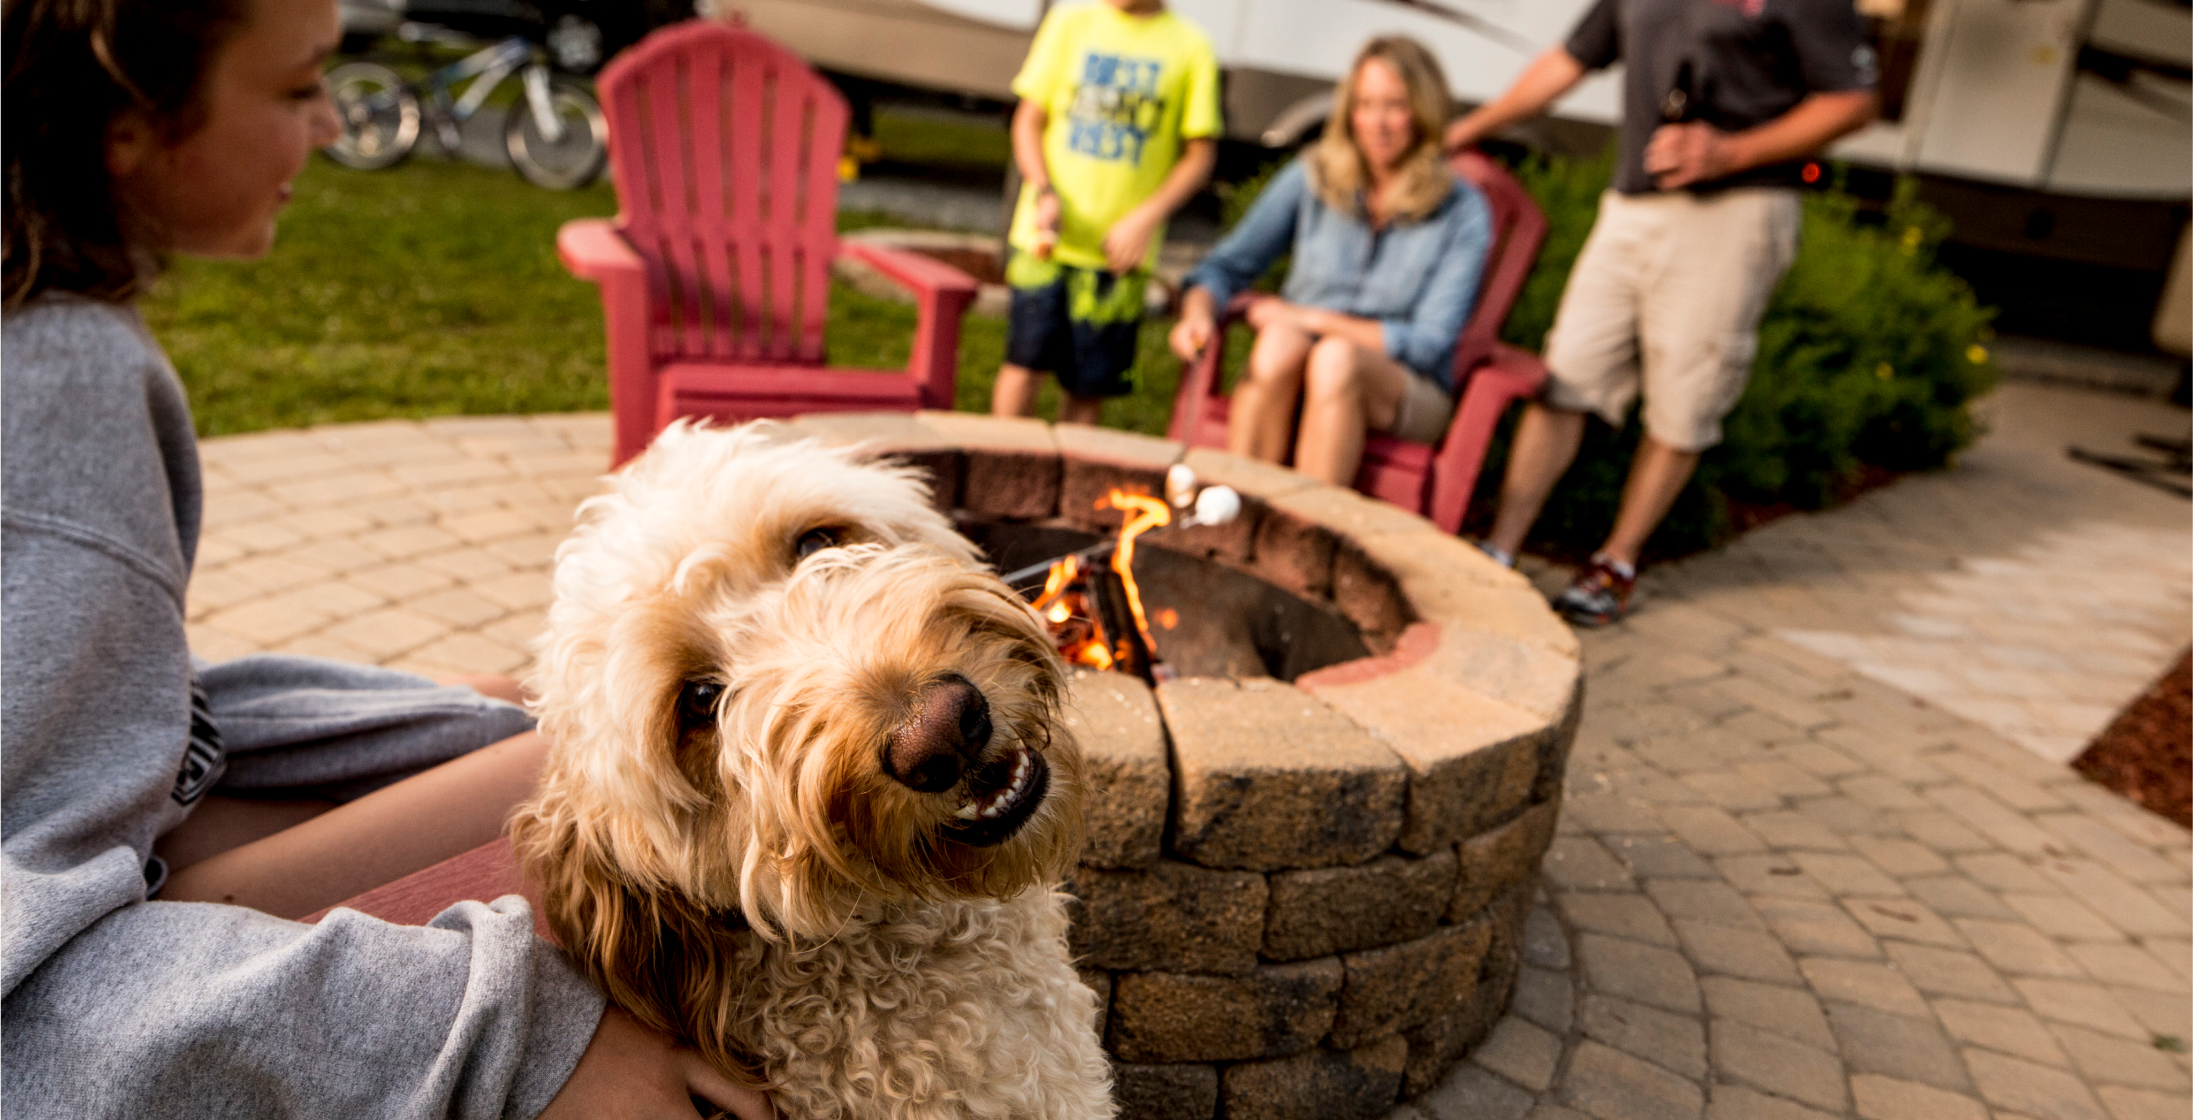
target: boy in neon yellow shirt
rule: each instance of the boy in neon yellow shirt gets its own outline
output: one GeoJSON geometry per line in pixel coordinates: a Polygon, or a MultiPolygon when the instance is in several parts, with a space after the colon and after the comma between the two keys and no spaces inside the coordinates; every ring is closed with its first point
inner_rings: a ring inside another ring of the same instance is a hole
{"type": "Polygon", "coordinates": [[[1006,359],[996,381],[991,409],[997,415],[1030,415],[1042,371],[1055,375],[1067,397],[1061,420],[1096,424],[1104,398],[1128,393],[1145,288],[1167,218],[1204,183],[1214,163],[1221,126],[1216,55],[1203,33],[1155,0],[1096,0],[1052,10],[1039,29],[1013,89],[1021,99],[1012,122],[1014,156],[1024,179],[1009,239],[1012,250],[1006,273],[1012,296],[1006,359]]]}

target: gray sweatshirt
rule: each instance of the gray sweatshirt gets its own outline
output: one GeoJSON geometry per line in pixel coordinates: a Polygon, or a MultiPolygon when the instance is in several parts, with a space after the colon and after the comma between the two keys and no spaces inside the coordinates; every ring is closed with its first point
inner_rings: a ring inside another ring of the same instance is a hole
{"type": "Polygon", "coordinates": [[[591,1037],[604,1001],[558,952],[534,936],[529,906],[519,898],[452,906],[426,927],[396,927],[345,909],[312,926],[225,905],[147,901],[165,875],[150,849],[210,789],[349,798],[528,726],[519,709],[404,674],[300,658],[264,657],[195,668],[185,643],[184,596],[199,528],[201,480],[183,388],[132,308],[48,297],[8,316],[0,330],[0,482],[0,1012],[0,1106],[8,1117],[534,1117],[560,1089],[591,1037]]]}

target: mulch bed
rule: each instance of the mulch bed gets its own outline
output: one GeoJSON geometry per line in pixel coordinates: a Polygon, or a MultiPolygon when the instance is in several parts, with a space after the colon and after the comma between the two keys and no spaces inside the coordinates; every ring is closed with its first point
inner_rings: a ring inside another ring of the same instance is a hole
{"type": "Polygon", "coordinates": [[[2108,728],[2089,745],[2072,764],[2076,771],[2184,827],[2193,828],[2193,650],[2189,650],[2140,697],[2118,714],[2108,728]]]}

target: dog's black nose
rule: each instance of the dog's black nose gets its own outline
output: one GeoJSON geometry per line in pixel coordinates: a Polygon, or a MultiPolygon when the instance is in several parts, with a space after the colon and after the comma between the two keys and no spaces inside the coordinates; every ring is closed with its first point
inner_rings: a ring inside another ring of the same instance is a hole
{"type": "Polygon", "coordinates": [[[888,735],[884,758],[885,770],[897,781],[920,792],[941,792],[957,784],[965,768],[980,758],[993,731],[987,701],[979,689],[958,675],[948,675],[922,689],[912,714],[888,735]]]}

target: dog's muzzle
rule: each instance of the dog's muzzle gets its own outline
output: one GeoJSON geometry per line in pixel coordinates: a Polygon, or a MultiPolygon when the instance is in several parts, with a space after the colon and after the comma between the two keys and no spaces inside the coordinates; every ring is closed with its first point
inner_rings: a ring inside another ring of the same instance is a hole
{"type": "Polygon", "coordinates": [[[887,736],[883,768],[895,780],[917,792],[941,794],[963,785],[965,797],[946,833],[953,840],[975,846],[995,845],[1011,838],[1032,815],[1048,793],[1049,767],[1040,754],[1017,744],[984,761],[993,731],[987,698],[969,682],[954,673],[926,686],[918,697],[914,712],[887,736]]]}

